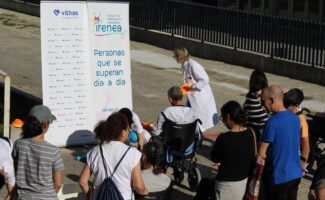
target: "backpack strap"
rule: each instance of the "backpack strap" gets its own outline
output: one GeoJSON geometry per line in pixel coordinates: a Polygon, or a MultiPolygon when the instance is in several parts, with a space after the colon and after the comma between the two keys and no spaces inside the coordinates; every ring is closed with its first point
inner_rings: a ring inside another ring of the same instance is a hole
{"type": "Polygon", "coordinates": [[[161,112],[162,117],[163,115],[164,120],[169,120],[164,113],[165,112],[161,112]]]}
{"type": "Polygon", "coordinates": [[[297,112],[296,113],[297,116],[301,115],[303,113],[302,109],[301,111],[297,112]]]}
{"type": "MultiPolygon", "coordinates": [[[[130,149],[131,147],[129,146],[128,148],[124,153],[118,162],[113,171],[111,175],[109,176],[112,177],[113,177],[114,174],[121,162],[124,158],[127,153],[130,149]]],[[[108,178],[107,168],[106,163],[106,161],[103,154],[102,145],[100,145],[100,151],[103,163],[105,169],[106,177],[108,178]]]]}

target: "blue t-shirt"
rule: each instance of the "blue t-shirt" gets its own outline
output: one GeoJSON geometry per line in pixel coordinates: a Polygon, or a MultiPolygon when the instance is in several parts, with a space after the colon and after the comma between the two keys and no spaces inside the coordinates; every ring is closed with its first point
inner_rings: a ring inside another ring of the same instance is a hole
{"type": "Polygon", "coordinates": [[[300,123],[299,119],[296,114],[288,110],[284,111],[276,112],[267,122],[264,128],[262,137],[262,141],[265,142],[270,143],[267,152],[266,168],[270,170],[272,180],[274,184],[279,184],[287,182],[302,177],[302,172],[300,164],[299,150],[300,142],[300,123]]]}

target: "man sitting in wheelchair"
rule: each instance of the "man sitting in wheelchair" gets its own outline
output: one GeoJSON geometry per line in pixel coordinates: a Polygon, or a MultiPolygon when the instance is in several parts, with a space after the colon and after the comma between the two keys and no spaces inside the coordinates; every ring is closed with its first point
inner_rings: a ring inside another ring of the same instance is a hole
{"type": "Polygon", "coordinates": [[[198,116],[192,108],[184,106],[183,103],[183,95],[180,87],[176,86],[174,86],[169,89],[167,93],[168,95],[168,100],[171,105],[163,110],[160,114],[157,121],[155,126],[153,127],[152,134],[156,136],[159,136],[163,130],[164,126],[166,120],[169,120],[178,124],[188,124],[193,122],[197,120],[198,116]]]}
{"type": "Polygon", "coordinates": [[[157,122],[152,131],[152,134],[156,136],[163,143],[166,154],[166,166],[169,166],[173,168],[174,181],[180,183],[184,177],[184,171],[188,172],[190,189],[194,191],[200,179],[200,173],[196,165],[195,154],[196,148],[201,140],[201,132],[197,123],[201,123],[196,113],[189,107],[183,106],[183,95],[180,87],[174,86],[168,90],[168,100],[171,105],[162,111],[159,116],[157,122]],[[185,166],[185,160],[189,158],[189,164],[185,166]]]}

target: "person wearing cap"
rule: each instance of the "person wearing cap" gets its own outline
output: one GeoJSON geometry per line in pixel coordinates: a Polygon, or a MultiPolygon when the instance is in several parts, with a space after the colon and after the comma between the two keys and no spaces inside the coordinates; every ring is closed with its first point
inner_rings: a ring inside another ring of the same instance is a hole
{"type": "Polygon", "coordinates": [[[60,189],[62,185],[62,171],[64,168],[62,159],[60,153],[59,148],[45,141],[44,136],[48,130],[51,124],[56,118],[51,112],[48,107],[41,105],[37,105],[32,107],[26,120],[24,126],[23,124],[22,138],[18,140],[14,143],[13,152],[14,164],[16,171],[16,187],[17,195],[19,200],[28,199],[58,199],[57,194],[56,194],[60,189]]]}

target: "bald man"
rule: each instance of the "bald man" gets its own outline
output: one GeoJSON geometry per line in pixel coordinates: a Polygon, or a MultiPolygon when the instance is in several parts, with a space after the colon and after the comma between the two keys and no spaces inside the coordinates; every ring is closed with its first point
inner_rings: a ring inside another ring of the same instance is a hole
{"type": "Polygon", "coordinates": [[[261,140],[258,153],[258,160],[265,160],[264,178],[263,182],[265,186],[266,200],[296,200],[298,188],[302,174],[300,163],[299,149],[300,141],[300,123],[299,118],[295,114],[284,107],[283,100],[283,94],[282,89],[278,86],[271,86],[264,89],[261,96],[262,102],[267,111],[272,113],[272,115],[266,123],[261,140]]]}

